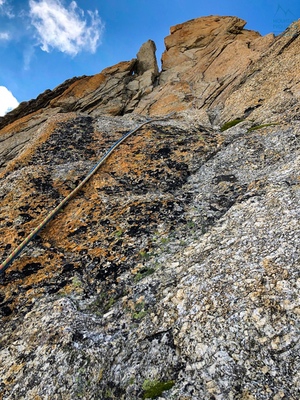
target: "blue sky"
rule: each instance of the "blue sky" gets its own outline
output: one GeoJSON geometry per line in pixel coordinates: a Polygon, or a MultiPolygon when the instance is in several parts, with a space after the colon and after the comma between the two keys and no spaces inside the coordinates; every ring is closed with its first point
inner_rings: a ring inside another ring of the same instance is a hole
{"type": "Polygon", "coordinates": [[[159,61],[164,48],[163,38],[168,35],[170,26],[198,17],[210,15],[234,15],[247,20],[246,28],[258,31],[263,35],[271,32],[278,34],[294,21],[300,18],[300,0],[154,0],[0,0],[0,115],[4,114],[7,109],[15,107],[19,102],[34,98],[47,89],[52,89],[67,79],[76,76],[96,74],[106,67],[135,57],[141,45],[150,38],[157,44],[157,57],[159,61]]]}

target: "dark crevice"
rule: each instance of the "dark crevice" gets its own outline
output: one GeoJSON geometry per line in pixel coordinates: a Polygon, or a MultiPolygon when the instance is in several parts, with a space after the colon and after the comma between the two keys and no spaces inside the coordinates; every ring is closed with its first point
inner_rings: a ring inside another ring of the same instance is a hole
{"type": "Polygon", "coordinates": [[[280,55],[299,37],[300,33],[300,32],[296,32],[288,41],[280,50],[277,54],[278,55],[280,55]]]}

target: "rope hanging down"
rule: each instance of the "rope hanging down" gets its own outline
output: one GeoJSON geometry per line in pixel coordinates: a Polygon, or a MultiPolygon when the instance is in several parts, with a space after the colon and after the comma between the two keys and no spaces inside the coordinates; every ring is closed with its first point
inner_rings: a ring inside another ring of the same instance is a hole
{"type": "Polygon", "coordinates": [[[152,122],[164,120],[174,114],[173,112],[163,117],[159,117],[148,120],[144,122],[137,127],[131,131],[127,133],[112,145],[110,149],[105,153],[99,161],[90,171],[84,180],[66,197],[51,211],[48,215],[22,242],[7,258],[0,266],[0,274],[4,272],[19,255],[34,237],[47,225],[49,221],[53,219],[56,215],[69,201],[73,197],[77,194],[92,176],[96,173],[99,168],[117,147],[123,142],[130,136],[137,131],[143,127],[143,126],[152,122]]]}

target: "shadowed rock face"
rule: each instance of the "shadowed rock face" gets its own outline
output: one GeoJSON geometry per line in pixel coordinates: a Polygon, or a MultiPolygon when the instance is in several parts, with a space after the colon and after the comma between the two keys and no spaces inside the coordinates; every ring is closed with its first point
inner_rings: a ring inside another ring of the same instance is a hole
{"type": "Polygon", "coordinates": [[[148,71],[152,71],[152,72],[156,78],[159,74],[159,72],[156,58],[155,54],[156,50],[156,46],[154,42],[152,40],[148,40],[147,42],[143,44],[139,51],[137,55],[137,66],[136,70],[137,74],[141,75],[148,71]]]}
{"type": "Polygon", "coordinates": [[[159,73],[155,56],[155,44],[150,40],[142,46],[135,59],[107,68],[98,75],[71,79],[52,91],[48,91],[1,119],[0,142],[0,253],[4,259],[86,175],[105,151],[124,134],[146,120],[146,116],[178,111],[166,120],[150,123],[122,144],[78,195],[34,240],[6,272],[0,276],[0,399],[138,399],[154,397],[183,400],[206,399],[295,399],[299,397],[299,203],[300,193],[299,162],[300,138],[298,88],[299,64],[297,22],[278,37],[244,30],[245,21],[234,17],[204,17],[171,28],[159,73]]]}

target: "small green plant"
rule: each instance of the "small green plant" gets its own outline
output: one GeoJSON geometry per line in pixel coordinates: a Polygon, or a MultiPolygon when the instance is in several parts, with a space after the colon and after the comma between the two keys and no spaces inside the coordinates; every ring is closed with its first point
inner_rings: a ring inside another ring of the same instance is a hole
{"type": "Polygon", "coordinates": [[[197,226],[196,225],[194,221],[188,221],[187,224],[186,224],[189,229],[193,229],[197,226]]]}
{"type": "Polygon", "coordinates": [[[89,303],[88,309],[95,314],[99,316],[101,316],[105,313],[109,311],[112,306],[116,303],[116,298],[112,297],[109,297],[108,293],[102,292],[104,293],[99,294],[95,300],[90,304],[89,303]]]}
{"type": "Polygon", "coordinates": [[[161,243],[162,245],[167,244],[169,243],[171,239],[168,237],[162,237],[161,239],[161,243]]]}
{"type": "Polygon", "coordinates": [[[135,378],[133,377],[132,376],[129,380],[129,385],[133,385],[135,381],[135,378]]]}
{"type": "Polygon", "coordinates": [[[238,119],[235,119],[231,121],[226,122],[221,128],[221,132],[225,131],[230,128],[238,124],[244,120],[240,118],[236,118],[238,119]]]}
{"type": "Polygon", "coordinates": [[[104,310],[107,311],[115,304],[116,301],[112,296],[107,303],[105,305],[104,310]]]}
{"type": "Polygon", "coordinates": [[[251,132],[256,130],[261,129],[265,127],[274,126],[279,124],[277,123],[267,123],[269,124],[255,125],[248,129],[248,132],[251,132]]]}
{"type": "Polygon", "coordinates": [[[140,302],[135,305],[135,309],[132,315],[132,317],[136,320],[140,320],[146,316],[147,312],[145,309],[145,302],[140,302]]]}
{"type": "Polygon", "coordinates": [[[150,268],[144,267],[146,268],[142,268],[136,275],[135,274],[134,281],[137,282],[150,275],[154,273],[155,271],[155,269],[154,268],[150,268]]]}
{"type": "Polygon", "coordinates": [[[115,236],[119,238],[120,237],[122,236],[123,232],[123,230],[121,229],[119,229],[115,231],[115,236]]]}
{"type": "Polygon", "coordinates": [[[133,313],[133,318],[136,320],[140,320],[144,318],[147,314],[147,311],[143,310],[142,311],[133,313]]]}
{"type": "Polygon", "coordinates": [[[146,251],[143,250],[139,252],[140,259],[141,257],[142,259],[147,261],[148,260],[153,256],[153,253],[150,253],[146,251]]]}
{"type": "Polygon", "coordinates": [[[152,380],[145,380],[142,386],[142,387],[144,391],[143,399],[154,399],[160,396],[164,391],[169,390],[173,387],[175,383],[174,381],[170,381],[162,382],[156,380],[150,381],[152,380]]]}
{"type": "Polygon", "coordinates": [[[113,394],[111,390],[110,389],[106,389],[105,393],[105,397],[108,399],[112,399],[113,398],[113,394]]]}
{"type": "Polygon", "coordinates": [[[83,285],[81,280],[76,276],[75,275],[72,279],[72,285],[77,288],[81,288],[83,285]]]}

